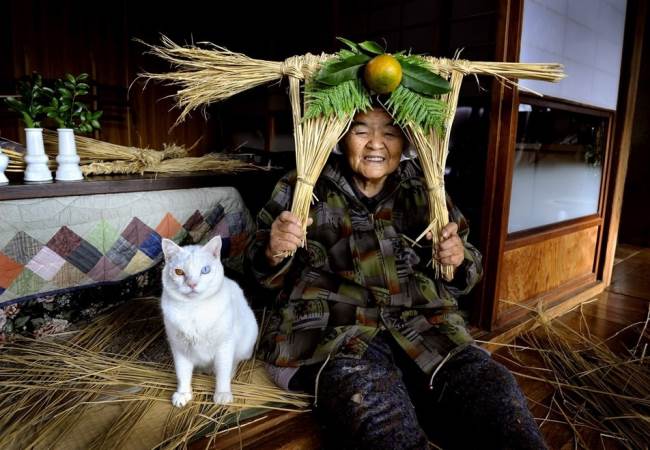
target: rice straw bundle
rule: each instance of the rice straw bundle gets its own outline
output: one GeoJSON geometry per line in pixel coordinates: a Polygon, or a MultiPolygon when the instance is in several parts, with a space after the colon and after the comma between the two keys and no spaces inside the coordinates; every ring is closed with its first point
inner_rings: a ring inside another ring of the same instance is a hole
{"type": "MultiPolygon", "coordinates": [[[[181,123],[192,110],[216,102],[224,100],[236,94],[260,85],[276,81],[287,75],[302,79],[304,75],[303,65],[292,60],[292,65],[274,61],[257,60],[207,42],[200,42],[210,48],[202,48],[192,45],[184,47],[178,45],[163,35],[161,47],[142,43],[150,47],[150,53],[167,61],[177,68],[177,71],[159,74],[143,73],[141,77],[151,80],[164,81],[170,85],[179,87],[176,97],[181,112],[176,123],[181,123]]],[[[311,64],[319,65],[319,61],[325,61],[329,56],[324,54],[318,57],[306,55],[311,64]]],[[[313,71],[316,67],[307,69],[313,71]]]]}
{"type": "Polygon", "coordinates": [[[557,422],[567,424],[573,432],[576,447],[588,449],[595,446],[588,438],[598,437],[601,445],[605,448],[604,438],[612,439],[626,448],[647,448],[650,441],[650,358],[647,351],[650,334],[650,308],[646,320],[628,325],[606,339],[601,339],[591,334],[580,304],[581,320],[579,330],[559,320],[549,320],[539,306],[537,328],[521,335],[518,339],[521,345],[509,345],[509,358],[496,352],[496,357],[520,367],[520,371],[512,371],[517,377],[542,382],[554,389],[550,393],[548,404],[534,402],[546,411],[545,417],[540,419],[542,427],[546,422],[557,422]],[[631,331],[635,328],[640,330],[634,347],[617,349],[611,340],[624,331],[631,331]]]}
{"type": "MultiPolygon", "coordinates": [[[[112,161],[116,160],[125,161],[136,161],[145,166],[151,166],[161,162],[165,159],[184,157],[197,145],[199,141],[195,142],[189,149],[173,144],[169,146],[165,147],[163,151],[154,150],[146,148],[145,149],[114,144],[75,134],[75,142],[77,153],[82,161],[112,161]]],[[[46,152],[52,156],[56,156],[58,152],[58,137],[55,131],[48,130],[43,130],[43,136],[46,152]]]]}
{"type": "MultiPolygon", "coordinates": [[[[351,121],[351,117],[334,116],[327,118],[320,116],[303,120],[303,110],[300,95],[300,80],[292,75],[289,80],[290,88],[290,101],[292,108],[292,115],[294,130],[297,178],[293,199],[291,212],[301,221],[304,233],[306,231],[307,223],[314,186],[327,160],[332,149],[347,130],[351,121]]],[[[290,63],[298,64],[300,59],[286,60],[290,63]]]]}
{"type": "MultiPolygon", "coordinates": [[[[444,181],[444,173],[445,169],[452,123],[457,104],[459,93],[463,78],[463,74],[458,71],[452,71],[449,81],[451,88],[450,92],[440,97],[447,104],[449,109],[447,118],[445,121],[443,133],[439,133],[433,128],[426,132],[420,127],[415,125],[407,125],[404,130],[410,142],[416,147],[423,171],[428,193],[430,224],[415,241],[419,241],[429,230],[433,236],[432,243],[434,251],[440,240],[441,230],[449,222],[444,181]]],[[[442,265],[436,260],[432,259],[435,275],[438,279],[441,275],[447,280],[452,280],[454,273],[453,265],[442,265]]]]}
{"type": "Polygon", "coordinates": [[[521,86],[512,79],[530,79],[551,82],[557,82],[563,79],[565,76],[562,65],[555,63],[525,63],[503,62],[476,62],[454,58],[450,59],[446,58],[424,57],[429,63],[433,71],[441,75],[450,74],[454,71],[460,72],[464,75],[486,75],[493,76],[498,80],[504,84],[530,91],[538,95],[540,94],[527,88],[521,86]]]}
{"type": "Polygon", "coordinates": [[[0,430],[0,448],[135,448],[132,439],[151,448],[185,448],[192,437],[208,432],[211,443],[216,433],[232,422],[233,415],[250,414],[251,408],[291,411],[303,411],[308,404],[309,396],[286,392],[274,386],[254,360],[241,365],[232,385],[235,403],[227,406],[215,405],[212,400],[214,376],[195,374],[193,378],[194,398],[185,408],[177,409],[171,406],[170,397],[176,388],[176,379],[162,331],[157,299],[134,300],[76,333],[66,342],[59,337],[40,340],[18,338],[0,347],[0,430]]]}
{"type": "Polygon", "coordinates": [[[81,165],[81,169],[84,176],[102,174],[165,173],[184,172],[207,171],[226,173],[236,173],[244,171],[261,169],[255,165],[236,159],[231,159],[223,155],[215,153],[211,153],[200,157],[188,157],[169,159],[160,162],[145,166],[140,162],[119,161],[105,162],[97,162],[81,165]]]}

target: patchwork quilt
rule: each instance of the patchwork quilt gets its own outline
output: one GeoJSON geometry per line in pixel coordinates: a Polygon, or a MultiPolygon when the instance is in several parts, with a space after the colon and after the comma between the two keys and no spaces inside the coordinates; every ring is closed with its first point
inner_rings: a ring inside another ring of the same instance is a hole
{"type": "MultiPolygon", "coordinates": [[[[230,187],[206,188],[79,196],[9,201],[0,202],[0,334],[10,319],[16,319],[21,305],[31,300],[45,302],[83,288],[106,286],[140,278],[138,285],[147,283],[142,277],[162,260],[161,238],[169,238],[182,245],[203,243],[216,235],[221,235],[223,240],[222,257],[225,267],[241,272],[244,250],[254,232],[254,223],[238,191],[230,187]]],[[[25,327],[13,320],[13,328],[25,327]]]]}

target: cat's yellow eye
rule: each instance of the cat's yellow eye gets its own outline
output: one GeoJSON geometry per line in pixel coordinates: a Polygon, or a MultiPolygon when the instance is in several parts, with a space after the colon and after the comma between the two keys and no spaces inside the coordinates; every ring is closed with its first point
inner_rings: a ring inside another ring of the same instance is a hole
{"type": "Polygon", "coordinates": [[[182,269],[178,268],[177,268],[174,270],[176,275],[181,276],[185,275],[185,273],[182,269]]]}

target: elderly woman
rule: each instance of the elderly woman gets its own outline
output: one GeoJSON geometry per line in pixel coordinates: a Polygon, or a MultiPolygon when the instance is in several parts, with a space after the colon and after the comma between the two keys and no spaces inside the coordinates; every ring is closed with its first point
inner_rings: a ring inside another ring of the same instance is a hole
{"type": "Polygon", "coordinates": [[[301,223],[289,212],[296,176],[294,172],[282,178],[258,218],[258,233],[248,252],[251,269],[259,282],[267,288],[280,290],[271,322],[262,339],[261,352],[273,377],[282,386],[314,393],[317,410],[328,431],[325,437],[336,440],[337,448],[366,448],[373,449],[428,448],[427,434],[447,448],[546,448],[513,376],[474,343],[457,311],[457,297],[469,292],[482,276],[481,255],[467,240],[468,226],[460,211],[447,199],[451,222],[444,227],[435,258],[456,268],[452,282],[434,279],[430,264],[431,245],[413,246],[412,241],[427,225],[427,189],[416,161],[403,155],[408,141],[383,108],[377,107],[366,113],[358,113],[340,144],[344,155],[332,155],[313,190],[317,200],[311,207],[305,246],[301,223]]]}

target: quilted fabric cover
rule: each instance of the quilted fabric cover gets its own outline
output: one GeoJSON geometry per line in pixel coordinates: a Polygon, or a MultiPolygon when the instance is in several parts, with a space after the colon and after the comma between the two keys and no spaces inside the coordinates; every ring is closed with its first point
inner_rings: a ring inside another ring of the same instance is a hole
{"type": "Polygon", "coordinates": [[[222,253],[224,264],[232,269],[241,271],[243,251],[254,230],[254,223],[237,190],[230,187],[207,188],[95,195],[8,201],[0,202],[0,308],[36,297],[120,281],[149,269],[162,260],[160,241],[164,236],[182,244],[201,243],[216,235],[221,235],[224,242],[222,253]]]}

